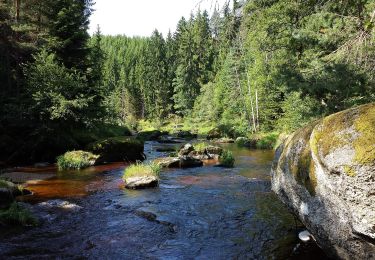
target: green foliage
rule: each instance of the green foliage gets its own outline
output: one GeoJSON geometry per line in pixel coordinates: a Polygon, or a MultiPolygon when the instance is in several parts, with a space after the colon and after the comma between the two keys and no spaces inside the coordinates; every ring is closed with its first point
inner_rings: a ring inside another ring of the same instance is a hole
{"type": "MultiPolygon", "coordinates": [[[[24,158],[29,161],[48,157],[35,155],[48,151],[53,157],[68,150],[81,149],[88,142],[102,137],[94,130],[82,135],[84,129],[106,124],[117,125],[128,125],[134,130],[188,130],[204,134],[217,125],[223,125],[228,127],[224,135],[232,137],[245,136],[249,133],[261,133],[277,131],[290,132],[321,116],[375,100],[375,40],[374,2],[369,0],[348,2],[344,5],[333,1],[298,1],[286,0],[233,2],[232,8],[227,2],[221,11],[215,10],[211,17],[199,10],[188,19],[181,18],[174,33],[169,32],[165,39],[156,29],[150,37],[102,36],[99,28],[91,40],[87,31],[93,4],[92,0],[24,1],[1,1],[0,6],[0,26],[1,30],[0,53],[0,120],[1,140],[10,143],[16,141],[15,148],[3,144],[0,148],[0,159],[14,161],[24,158]],[[20,4],[20,13],[15,15],[13,4],[20,4]]],[[[261,147],[271,147],[273,142],[271,138],[259,142],[261,147]]]]}
{"type": "Polygon", "coordinates": [[[282,105],[283,114],[281,118],[278,119],[277,123],[280,130],[284,132],[291,132],[303,126],[308,123],[320,114],[323,112],[319,110],[319,105],[318,101],[308,96],[302,97],[300,93],[296,92],[291,92],[283,102],[282,105]]]}
{"type": "Polygon", "coordinates": [[[161,170],[161,166],[157,164],[151,163],[147,164],[137,163],[127,167],[124,172],[123,178],[124,180],[128,178],[134,177],[147,176],[154,176],[158,177],[161,170]]]}
{"type": "Polygon", "coordinates": [[[93,154],[89,152],[81,151],[70,151],[58,157],[57,158],[57,165],[59,169],[59,170],[78,169],[78,170],[89,167],[94,165],[99,156],[93,154]]]}
{"type": "Polygon", "coordinates": [[[31,226],[35,226],[39,223],[37,221],[28,210],[24,208],[15,202],[13,202],[9,208],[10,209],[4,210],[0,210],[0,222],[6,224],[12,225],[31,226]]]}
{"type": "Polygon", "coordinates": [[[221,166],[226,167],[230,167],[228,168],[234,167],[235,159],[231,151],[225,150],[224,150],[219,157],[219,161],[221,166]]]}
{"type": "Polygon", "coordinates": [[[89,106],[93,99],[93,97],[86,94],[87,85],[82,77],[75,72],[71,72],[62,65],[57,62],[54,54],[49,54],[45,50],[34,56],[35,62],[26,68],[26,72],[28,84],[28,92],[32,97],[33,103],[31,108],[37,118],[43,122],[55,121],[66,122],[73,122],[82,121],[85,117],[84,111],[89,106]]]}
{"type": "Polygon", "coordinates": [[[257,141],[256,142],[256,148],[261,149],[274,149],[276,145],[278,138],[279,135],[276,133],[269,133],[267,134],[262,134],[258,137],[256,137],[257,141]]]}
{"type": "Polygon", "coordinates": [[[90,52],[87,44],[90,37],[88,33],[89,20],[92,10],[91,8],[93,3],[91,0],[56,0],[48,2],[48,8],[45,15],[51,21],[47,24],[49,39],[48,46],[51,51],[55,52],[60,62],[61,62],[69,69],[77,69],[81,74],[85,74],[88,67],[88,56],[90,52]]]}

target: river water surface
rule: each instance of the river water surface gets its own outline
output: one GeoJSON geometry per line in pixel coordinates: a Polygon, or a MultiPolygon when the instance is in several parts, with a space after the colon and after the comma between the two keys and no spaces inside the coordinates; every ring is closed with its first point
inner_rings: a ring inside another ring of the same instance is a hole
{"type": "MultiPolygon", "coordinates": [[[[263,151],[238,148],[234,145],[225,145],[227,149],[233,150],[236,160],[235,169],[223,169],[209,164],[201,168],[163,170],[159,188],[144,190],[124,190],[121,179],[125,165],[120,163],[90,168],[79,172],[64,172],[51,179],[29,184],[28,188],[35,194],[22,199],[33,204],[33,208],[43,219],[39,227],[34,228],[2,231],[0,235],[0,259],[7,259],[135,259],[323,259],[324,255],[314,243],[302,244],[297,239],[298,232],[302,228],[271,191],[269,172],[273,155],[273,151],[263,151]]],[[[145,149],[149,160],[166,155],[155,151],[163,145],[154,142],[146,142],[145,149]]]]}

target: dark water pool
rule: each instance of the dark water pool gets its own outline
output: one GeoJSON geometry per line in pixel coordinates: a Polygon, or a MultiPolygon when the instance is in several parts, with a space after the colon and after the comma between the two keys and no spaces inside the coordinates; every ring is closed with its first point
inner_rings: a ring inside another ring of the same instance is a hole
{"type": "MultiPolygon", "coordinates": [[[[315,244],[300,244],[297,238],[299,228],[294,219],[271,191],[269,171],[273,155],[273,151],[261,151],[240,149],[233,145],[227,145],[228,149],[232,150],[236,159],[236,167],[232,169],[224,169],[209,165],[202,168],[167,170],[161,174],[160,188],[135,191],[122,189],[121,176],[126,165],[116,164],[89,169],[80,173],[74,172],[62,173],[52,179],[28,186],[35,194],[24,199],[34,204],[34,208],[44,219],[40,227],[23,230],[5,230],[0,235],[0,259],[48,259],[53,258],[66,259],[190,259],[323,259],[324,255],[315,244]],[[59,206],[45,206],[53,199],[60,199],[71,203],[71,207],[59,206]]],[[[162,145],[155,143],[146,143],[147,154],[150,159],[164,155],[154,150],[162,145]]]]}

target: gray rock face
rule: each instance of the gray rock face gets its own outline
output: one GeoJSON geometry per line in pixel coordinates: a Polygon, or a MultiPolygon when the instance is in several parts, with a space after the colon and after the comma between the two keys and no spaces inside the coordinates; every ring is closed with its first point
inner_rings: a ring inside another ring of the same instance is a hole
{"type": "Polygon", "coordinates": [[[186,144],[182,147],[178,153],[179,157],[186,156],[191,152],[194,151],[194,148],[192,144],[188,143],[186,144]]]}
{"type": "Polygon", "coordinates": [[[338,113],[317,121],[294,133],[277,149],[272,169],[272,188],[279,197],[298,218],[302,221],[321,247],[331,256],[343,259],[375,259],[375,104],[369,104],[338,113]]]}
{"type": "Polygon", "coordinates": [[[125,183],[125,187],[129,189],[139,189],[152,187],[156,187],[158,184],[158,180],[156,176],[138,176],[134,177],[126,178],[125,183]]]}

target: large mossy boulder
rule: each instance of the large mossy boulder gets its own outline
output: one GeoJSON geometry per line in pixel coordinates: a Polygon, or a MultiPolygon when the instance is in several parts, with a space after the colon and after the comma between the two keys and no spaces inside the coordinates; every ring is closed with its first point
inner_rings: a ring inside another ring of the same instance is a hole
{"type": "Polygon", "coordinates": [[[155,141],[159,139],[164,135],[165,135],[169,134],[166,132],[162,132],[158,130],[152,130],[148,131],[143,131],[138,133],[136,138],[142,141],[155,141]]]}
{"type": "Polygon", "coordinates": [[[257,148],[257,141],[259,141],[255,138],[250,138],[252,139],[245,137],[238,137],[237,139],[236,137],[235,143],[240,147],[245,147],[254,149],[257,148]]]}
{"type": "Polygon", "coordinates": [[[207,134],[207,140],[211,140],[215,139],[220,138],[223,136],[223,132],[218,128],[214,128],[210,130],[207,134]]]}
{"type": "Polygon", "coordinates": [[[180,130],[173,134],[177,137],[180,138],[188,139],[192,139],[197,138],[198,135],[195,133],[191,133],[190,131],[180,130]]]}
{"type": "Polygon", "coordinates": [[[77,151],[71,151],[67,152],[64,154],[57,157],[57,165],[59,169],[59,170],[63,170],[76,169],[78,170],[86,168],[95,165],[97,160],[100,156],[93,154],[89,152],[79,150],[77,151]]]}
{"type": "Polygon", "coordinates": [[[88,145],[87,150],[95,154],[99,155],[99,157],[96,161],[97,164],[113,162],[124,161],[128,162],[141,161],[145,159],[144,150],[144,143],[137,139],[130,137],[113,137],[96,142],[88,145]]]}
{"type": "Polygon", "coordinates": [[[296,132],[285,140],[277,149],[272,169],[272,188],[279,197],[289,208],[306,226],[313,235],[318,243],[330,256],[345,259],[375,259],[375,253],[375,114],[375,103],[372,103],[340,112],[314,122],[296,132]]]}

